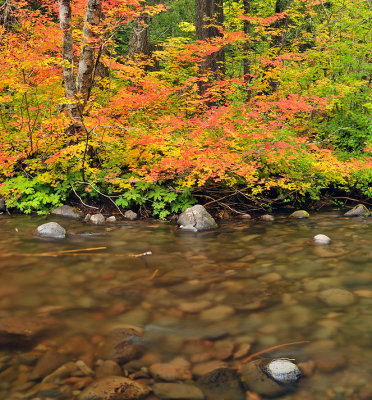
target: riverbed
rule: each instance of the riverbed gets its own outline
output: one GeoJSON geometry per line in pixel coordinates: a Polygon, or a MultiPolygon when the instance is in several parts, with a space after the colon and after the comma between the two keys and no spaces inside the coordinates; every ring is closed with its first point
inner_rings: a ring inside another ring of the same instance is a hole
{"type": "Polygon", "coordinates": [[[17,216],[0,215],[0,321],[9,321],[7,334],[0,334],[0,399],[49,398],[74,399],[96,379],[98,370],[104,360],[111,359],[103,350],[108,339],[116,329],[136,330],[134,345],[141,348],[132,358],[116,360],[121,374],[136,379],[151,388],[154,383],[165,381],[164,376],[154,373],[153,365],[170,365],[175,359],[182,360],[186,373],[168,381],[194,384],[200,377],[217,368],[239,369],[246,357],[261,350],[293,342],[305,342],[268,351],[262,356],[270,358],[289,358],[302,365],[304,375],[295,391],[282,397],[289,400],[332,399],[372,399],[372,218],[346,218],[341,210],[332,209],[312,214],[309,219],[293,220],[285,213],[276,215],[273,222],[242,219],[219,221],[219,228],[214,231],[197,233],[180,231],[173,223],[154,220],[124,221],[97,226],[78,221],[53,217],[17,216]],[[37,226],[48,221],[59,222],[69,232],[65,239],[54,240],[37,238],[33,233],[37,226]],[[61,366],[81,360],[80,370],[52,379],[44,379],[61,366]],[[350,294],[350,301],[332,302],[330,289],[337,289],[350,294]],[[315,245],[312,238],[318,234],[328,235],[332,240],[330,245],[315,245]],[[42,369],[40,362],[47,352],[61,359],[42,369]],[[19,324],[26,323],[23,331],[19,324]]]}

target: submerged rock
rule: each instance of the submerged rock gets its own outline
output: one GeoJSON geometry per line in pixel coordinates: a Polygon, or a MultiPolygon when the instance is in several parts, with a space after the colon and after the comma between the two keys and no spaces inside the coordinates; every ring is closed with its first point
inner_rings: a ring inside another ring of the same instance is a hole
{"type": "Polygon", "coordinates": [[[263,215],[259,218],[263,221],[268,222],[273,222],[275,220],[274,216],[267,214],[263,215]]]}
{"type": "Polygon", "coordinates": [[[190,369],[190,363],[182,358],[177,358],[168,363],[156,363],[151,365],[149,369],[150,373],[155,379],[159,379],[170,382],[174,381],[185,380],[192,380],[192,375],[190,369]]]}
{"type": "Polygon", "coordinates": [[[16,343],[20,343],[21,341],[30,340],[47,331],[56,327],[57,327],[57,323],[55,319],[51,318],[35,317],[8,317],[0,320],[0,344],[16,343]]]}
{"type": "Polygon", "coordinates": [[[89,385],[81,394],[78,400],[137,400],[146,397],[150,392],[149,388],[144,386],[139,383],[128,378],[116,376],[111,376],[109,377],[102,378],[89,385]]]}
{"type": "Polygon", "coordinates": [[[319,298],[325,303],[330,306],[339,307],[344,307],[348,306],[352,304],[356,301],[354,294],[346,290],[337,288],[332,288],[323,291],[319,293],[319,298]]]}
{"type": "Polygon", "coordinates": [[[140,329],[126,328],[118,328],[111,332],[105,344],[99,349],[99,357],[105,360],[113,360],[119,364],[123,364],[130,361],[141,357],[144,351],[143,343],[140,337],[142,333],[140,329]]]}
{"type": "Polygon", "coordinates": [[[199,378],[197,382],[198,387],[202,390],[205,395],[207,400],[245,400],[246,397],[243,385],[239,378],[238,374],[233,370],[226,368],[219,368],[199,378]]]}
{"type": "Polygon", "coordinates": [[[290,218],[294,218],[299,219],[309,218],[310,216],[308,212],[304,210],[298,210],[290,214],[290,218]]]}
{"type": "Polygon", "coordinates": [[[319,234],[315,236],[314,235],[313,242],[317,244],[329,244],[331,241],[331,239],[327,236],[323,234],[319,234]]]}
{"type": "Polygon", "coordinates": [[[66,231],[62,226],[55,222],[50,222],[44,224],[37,227],[36,232],[37,235],[42,237],[59,238],[65,238],[66,234],[66,231]]]}
{"type": "Polygon", "coordinates": [[[92,223],[98,225],[104,224],[105,222],[105,217],[101,214],[102,213],[92,214],[89,220],[92,223]]]}
{"type": "Polygon", "coordinates": [[[351,217],[356,217],[360,216],[367,217],[371,215],[370,211],[367,208],[367,207],[362,204],[359,204],[344,214],[344,216],[351,217]]]}
{"type": "Polygon", "coordinates": [[[203,392],[197,387],[193,385],[180,383],[158,383],[153,386],[153,390],[156,396],[160,397],[161,399],[180,400],[202,400],[205,398],[203,392]]]}
{"type": "Polygon", "coordinates": [[[184,211],[179,217],[177,222],[181,229],[186,229],[190,230],[203,231],[212,230],[217,228],[217,224],[213,218],[206,210],[202,205],[196,205],[189,208],[184,211]]]}
{"type": "Polygon", "coordinates": [[[65,205],[58,207],[51,211],[51,215],[59,216],[69,218],[76,219],[80,219],[82,216],[82,214],[78,212],[75,211],[71,206],[67,205],[65,205]]]}
{"type": "Polygon", "coordinates": [[[286,359],[278,359],[274,360],[268,359],[260,359],[248,363],[242,367],[242,375],[246,384],[248,389],[260,395],[272,397],[280,396],[295,390],[297,386],[296,385],[302,375],[300,370],[295,363],[286,359]]]}

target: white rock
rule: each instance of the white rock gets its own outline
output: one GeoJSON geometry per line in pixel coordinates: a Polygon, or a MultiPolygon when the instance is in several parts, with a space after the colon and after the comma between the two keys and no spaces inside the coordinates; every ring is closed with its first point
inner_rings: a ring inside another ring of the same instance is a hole
{"type": "Polygon", "coordinates": [[[66,232],[66,231],[62,226],[55,222],[51,222],[38,226],[36,230],[36,234],[39,236],[45,237],[60,238],[65,238],[66,232]]]}
{"type": "Polygon", "coordinates": [[[278,382],[286,384],[293,383],[297,382],[301,376],[301,373],[299,369],[296,364],[295,364],[289,360],[283,359],[278,359],[271,362],[267,365],[267,371],[272,377],[274,379],[278,382]]]}
{"type": "Polygon", "coordinates": [[[331,239],[327,236],[323,234],[319,234],[315,236],[314,235],[313,242],[317,244],[329,244],[331,241],[331,239]]]}
{"type": "Polygon", "coordinates": [[[111,223],[116,222],[116,218],[115,216],[111,216],[107,218],[106,221],[106,222],[111,223]]]}

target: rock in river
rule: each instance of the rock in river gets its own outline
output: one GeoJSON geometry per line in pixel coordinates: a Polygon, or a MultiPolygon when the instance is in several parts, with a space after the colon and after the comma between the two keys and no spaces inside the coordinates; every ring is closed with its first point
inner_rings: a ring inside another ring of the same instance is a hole
{"type": "Polygon", "coordinates": [[[100,348],[99,353],[99,357],[105,360],[113,360],[119,364],[123,364],[132,360],[139,358],[143,354],[144,350],[143,344],[140,338],[141,332],[138,330],[131,328],[118,328],[111,332],[105,344],[100,348]]]}
{"type": "Polygon", "coordinates": [[[37,227],[36,232],[37,235],[42,237],[61,238],[65,238],[66,234],[66,231],[62,226],[55,222],[50,222],[44,224],[37,227]]]}
{"type": "Polygon", "coordinates": [[[202,400],[205,398],[203,392],[197,387],[193,385],[178,383],[158,383],[153,386],[153,390],[156,396],[160,397],[161,399],[180,400],[202,400]]]}
{"type": "Polygon", "coordinates": [[[350,292],[346,290],[337,288],[332,288],[323,291],[319,293],[319,298],[325,303],[330,306],[337,307],[345,307],[350,305],[354,303],[356,299],[354,295],[350,292]]]}
{"type": "Polygon", "coordinates": [[[89,220],[90,222],[96,224],[96,225],[100,225],[105,223],[105,218],[102,214],[98,213],[99,214],[95,214],[91,215],[91,216],[89,220]]]}
{"type": "Polygon", "coordinates": [[[274,360],[268,359],[259,359],[245,364],[242,369],[242,375],[246,384],[248,389],[260,395],[274,397],[282,395],[291,392],[296,388],[296,384],[301,377],[301,372],[296,364],[286,359],[278,359],[274,360]]]}
{"type": "Polygon", "coordinates": [[[331,241],[331,239],[327,236],[323,234],[319,234],[315,236],[314,236],[313,240],[315,244],[329,244],[331,241]]]}
{"type": "Polygon", "coordinates": [[[102,378],[94,382],[81,393],[79,400],[136,400],[144,398],[149,394],[150,390],[146,387],[133,380],[124,377],[114,376],[102,378]]]}
{"type": "Polygon", "coordinates": [[[344,214],[344,216],[351,217],[355,217],[362,216],[367,217],[371,215],[370,211],[362,204],[359,204],[344,214]]]}
{"type": "Polygon", "coordinates": [[[45,332],[46,331],[57,327],[57,322],[53,318],[31,317],[8,317],[0,320],[0,344],[17,343],[21,341],[30,340],[45,332]]]}
{"type": "Polygon", "coordinates": [[[226,368],[221,368],[213,371],[199,378],[197,382],[198,387],[203,391],[205,395],[207,400],[245,400],[246,398],[245,392],[242,383],[239,378],[237,373],[233,370],[226,368]]]}
{"type": "Polygon", "coordinates": [[[180,228],[185,227],[194,227],[198,231],[205,231],[215,229],[217,228],[217,224],[213,218],[206,210],[202,205],[196,205],[189,208],[184,211],[179,217],[177,222],[180,228]]]}
{"type": "Polygon", "coordinates": [[[309,216],[310,216],[308,212],[303,210],[298,210],[290,214],[290,218],[294,218],[299,219],[309,218],[309,216]]]}
{"type": "Polygon", "coordinates": [[[69,218],[76,219],[80,219],[82,216],[82,214],[78,212],[75,211],[72,207],[67,205],[65,205],[58,207],[51,211],[51,215],[59,216],[69,218]]]}

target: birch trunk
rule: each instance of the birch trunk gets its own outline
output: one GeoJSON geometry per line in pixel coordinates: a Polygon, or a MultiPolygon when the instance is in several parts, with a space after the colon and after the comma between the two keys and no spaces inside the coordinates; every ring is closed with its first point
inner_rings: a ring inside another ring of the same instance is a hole
{"type": "Polygon", "coordinates": [[[96,59],[96,54],[98,54],[99,45],[97,42],[97,34],[96,29],[100,21],[102,6],[102,0],[88,0],[84,24],[83,31],[82,45],[81,49],[78,72],[77,83],[77,91],[79,95],[81,95],[85,105],[89,97],[92,86],[94,77],[93,76],[96,59]]]}
{"type": "Polygon", "coordinates": [[[72,103],[67,105],[67,109],[71,118],[74,119],[80,120],[80,115],[78,111],[77,105],[74,101],[76,94],[76,89],[73,64],[73,41],[71,23],[71,11],[70,0],[58,0],[60,21],[60,27],[62,34],[62,66],[66,98],[72,103]]]}

